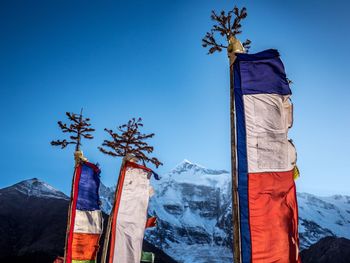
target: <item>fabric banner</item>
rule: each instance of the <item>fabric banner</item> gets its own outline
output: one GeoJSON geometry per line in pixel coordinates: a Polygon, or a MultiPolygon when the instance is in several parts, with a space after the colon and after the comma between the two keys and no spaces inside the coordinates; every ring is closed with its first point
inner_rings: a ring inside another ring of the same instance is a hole
{"type": "Polygon", "coordinates": [[[120,175],[116,191],[114,208],[110,216],[112,216],[111,235],[109,250],[108,263],[140,263],[142,252],[142,246],[146,225],[151,223],[151,221],[147,221],[147,213],[149,200],[151,191],[150,180],[152,170],[144,166],[131,162],[126,162],[123,167],[120,175]]]}
{"type": "Polygon", "coordinates": [[[87,262],[91,263],[96,262],[97,253],[99,248],[99,240],[102,233],[103,223],[102,214],[100,208],[99,194],[100,178],[100,169],[94,164],[87,162],[82,162],[77,165],[75,172],[75,179],[73,183],[73,191],[72,200],[70,206],[70,216],[68,230],[68,235],[66,249],[66,263],[83,263],[87,262]]]}
{"type": "Polygon", "coordinates": [[[291,92],[282,61],[277,50],[268,50],[255,54],[236,54],[237,58],[234,63],[234,87],[237,137],[238,177],[239,205],[240,209],[241,247],[242,263],[269,262],[300,262],[298,248],[299,244],[298,231],[298,213],[295,182],[293,178],[296,167],[296,151],[293,144],[288,138],[288,131],[293,122],[293,109],[290,100],[291,92]]]}

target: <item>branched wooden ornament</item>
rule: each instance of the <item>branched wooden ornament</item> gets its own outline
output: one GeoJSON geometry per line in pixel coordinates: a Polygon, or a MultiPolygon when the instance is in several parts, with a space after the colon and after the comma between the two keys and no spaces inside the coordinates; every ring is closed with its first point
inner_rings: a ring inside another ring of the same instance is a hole
{"type": "Polygon", "coordinates": [[[145,162],[151,162],[157,167],[162,164],[157,158],[153,157],[149,157],[146,155],[153,152],[154,148],[144,141],[151,138],[155,135],[154,133],[148,134],[144,134],[139,131],[139,127],[143,127],[142,121],[141,117],[137,119],[133,118],[126,123],[118,127],[116,132],[110,129],[104,129],[112,138],[112,140],[105,140],[102,144],[103,147],[97,147],[103,153],[115,157],[124,157],[130,154],[141,160],[145,162]]]}
{"type": "Polygon", "coordinates": [[[67,116],[71,123],[69,124],[63,123],[62,121],[58,121],[58,124],[63,133],[69,133],[73,135],[68,136],[70,140],[62,139],[64,140],[59,140],[51,141],[51,145],[54,146],[61,146],[62,150],[70,144],[75,144],[76,146],[75,150],[79,152],[81,144],[81,139],[82,137],[86,139],[93,139],[91,132],[95,131],[95,129],[91,128],[91,124],[89,123],[90,119],[88,118],[83,118],[82,111],[81,114],[77,114],[68,112],[66,112],[66,116],[67,116]]]}
{"type": "MultiPolygon", "coordinates": [[[[205,48],[209,47],[208,54],[212,54],[216,52],[220,52],[224,49],[228,49],[228,42],[231,37],[235,37],[239,34],[242,33],[241,28],[242,27],[241,22],[243,20],[247,17],[247,12],[245,6],[241,9],[235,6],[232,10],[228,12],[222,11],[218,14],[214,11],[212,11],[211,18],[215,23],[210,31],[206,33],[205,37],[202,40],[202,46],[205,48]],[[223,38],[227,37],[224,43],[218,41],[215,37],[216,32],[223,38]],[[234,19],[232,23],[232,21],[234,15],[234,19]]],[[[242,45],[248,51],[250,47],[251,41],[247,39],[242,45]]]]}

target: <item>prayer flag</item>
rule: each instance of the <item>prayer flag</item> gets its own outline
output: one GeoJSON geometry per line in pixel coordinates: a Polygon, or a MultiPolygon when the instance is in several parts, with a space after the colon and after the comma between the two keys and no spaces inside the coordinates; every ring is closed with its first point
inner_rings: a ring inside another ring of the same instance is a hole
{"type": "Polygon", "coordinates": [[[290,100],[291,92],[282,61],[277,50],[268,50],[255,54],[238,54],[234,64],[234,87],[236,118],[238,171],[238,190],[239,196],[242,263],[261,262],[300,262],[298,250],[299,241],[298,234],[298,215],[296,191],[294,179],[296,169],[296,151],[294,145],[288,138],[288,131],[293,123],[293,108],[290,100]]]}

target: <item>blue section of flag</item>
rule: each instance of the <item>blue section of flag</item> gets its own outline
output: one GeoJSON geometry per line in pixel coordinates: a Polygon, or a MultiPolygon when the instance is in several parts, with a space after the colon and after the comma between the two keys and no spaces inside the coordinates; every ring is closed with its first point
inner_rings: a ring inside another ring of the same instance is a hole
{"type": "Polygon", "coordinates": [[[241,86],[242,92],[245,96],[245,94],[272,94],[287,95],[291,93],[283,64],[279,56],[278,50],[270,49],[256,54],[237,54],[237,58],[235,64],[239,64],[240,68],[241,86]]]}
{"type": "Polygon", "coordinates": [[[243,93],[242,93],[240,72],[239,63],[234,63],[234,92],[235,98],[236,120],[237,144],[238,170],[238,190],[239,196],[240,218],[241,246],[242,247],[241,251],[242,263],[251,263],[251,241],[249,219],[248,187],[248,168],[246,138],[246,130],[244,108],[243,93]]]}
{"type": "Polygon", "coordinates": [[[100,171],[97,167],[92,164],[88,163],[81,163],[81,172],[78,190],[77,209],[85,211],[91,211],[100,209],[99,194],[98,189],[99,191],[100,179],[100,171]]]}

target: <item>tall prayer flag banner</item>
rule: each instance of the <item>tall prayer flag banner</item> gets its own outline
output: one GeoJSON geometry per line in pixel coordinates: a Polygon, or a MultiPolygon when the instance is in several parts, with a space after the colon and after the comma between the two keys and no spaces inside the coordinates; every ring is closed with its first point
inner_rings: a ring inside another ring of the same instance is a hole
{"type": "Polygon", "coordinates": [[[291,92],[282,61],[277,50],[270,49],[256,54],[236,54],[237,58],[234,63],[234,88],[237,136],[238,179],[241,243],[241,255],[242,263],[261,262],[286,262],[291,263],[300,262],[298,250],[299,243],[298,232],[298,214],[296,188],[293,177],[296,170],[296,151],[294,146],[288,138],[288,131],[293,122],[293,109],[290,100],[291,92]]]}
{"type": "Polygon", "coordinates": [[[81,161],[76,165],[74,180],[73,184],[72,199],[70,206],[70,214],[67,237],[67,241],[65,255],[65,263],[92,263],[96,262],[97,254],[99,247],[99,241],[102,233],[103,223],[102,214],[100,208],[99,194],[100,178],[100,169],[92,163],[81,161]]]}
{"type": "Polygon", "coordinates": [[[154,218],[147,219],[147,213],[149,200],[151,193],[150,179],[152,172],[152,170],[146,167],[130,161],[126,161],[122,168],[115,194],[115,201],[111,216],[112,217],[111,232],[106,234],[111,236],[108,258],[106,262],[111,263],[140,263],[142,252],[142,246],[145,228],[154,226],[155,222],[154,218]]]}

